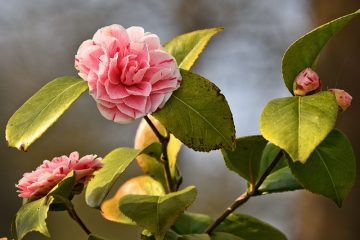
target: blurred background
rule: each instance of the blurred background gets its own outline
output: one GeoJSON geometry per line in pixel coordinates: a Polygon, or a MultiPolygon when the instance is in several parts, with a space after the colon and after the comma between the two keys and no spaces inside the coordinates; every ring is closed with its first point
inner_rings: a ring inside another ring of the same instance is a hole
{"type": "MultiPolygon", "coordinates": [[[[142,0],[64,0],[60,1],[40,0],[27,1],[13,0],[0,3],[0,127],[1,191],[0,214],[0,236],[9,236],[10,223],[21,204],[14,186],[23,173],[32,170],[44,160],[77,150],[83,155],[93,153],[103,156],[111,150],[120,146],[132,146],[139,120],[127,125],[118,125],[101,117],[91,97],[87,94],[82,95],[52,128],[25,153],[7,147],[4,135],[6,122],[21,104],[42,86],[57,76],[76,74],[73,61],[77,49],[81,42],[90,38],[98,28],[114,23],[125,26],[140,25],[148,31],[158,34],[163,43],[181,33],[208,27],[224,26],[225,30],[213,39],[193,70],[208,78],[218,85],[227,98],[234,115],[237,136],[259,134],[258,121],[262,108],[270,99],[289,95],[281,79],[281,57],[288,45],[313,27],[360,8],[360,0],[286,0],[221,0],[142,0]]],[[[359,177],[353,191],[340,210],[330,201],[303,191],[279,194],[253,199],[239,210],[257,217],[272,224],[284,232],[290,240],[325,240],[333,239],[360,240],[360,229],[358,225],[360,194],[359,177]]],[[[354,97],[353,106],[339,118],[338,125],[351,139],[358,157],[360,154],[360,126],[357,121],[360,114],[360,69],[359,65],[360,47],[360,19],[356,19],[331,41],[321,56],[318,71],[326,86],[347,89],[354,97]]],[[[216,218],[245,188],[244,182],[235,174],[227,170],[219,152],[197,153],[185,147],[181,150],[179,162],[185,181],[183,186],[194,184],[198,187],[199,196],[191,211],[207,213],[216,218]]],[[[82,196],[75,198],[75,206],[92,231],[110,239],[139,239],[139,229],[110,222],[102,219],[98,211],[86,207],[82,196]]],[[[54,240],[87,238],[65,213],[51,212],[48,218],[48,226],[54,240]]],[[[118,184],[133,176],[141,174],[135,162],[121,178],[118,184]]],[[[30,234],[26,239],[44,239],[36,234],[30,234]]]]}

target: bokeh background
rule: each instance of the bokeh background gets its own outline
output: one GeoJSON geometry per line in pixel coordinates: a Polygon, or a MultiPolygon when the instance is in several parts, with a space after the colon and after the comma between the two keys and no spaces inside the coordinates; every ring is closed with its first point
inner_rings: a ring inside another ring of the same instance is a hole
{"type": "MultiPolygon", "coordinates": [[[[281,79],[281,57],[288,45],[304,33],[315,26],[360,8],[360,0],[251,0],[142,0],[60,0],[13,0],[0,3],[0,169],[0,236],[9,236],[10,223],[21,203],[15,191],[15,184],[24,172],[32,170],[44,160],[76,150],[83,154],[95,153],[102,156],[118,146],[132,146],[139,120],[127,125],[118,125],[101,117],[91,97],[87,94],[82,95],[52,128],[25,153],[7,147],[4,135],[6,123],[14,111],[29,97],[43,85],[58,76],[76,74],[73,64],[74,55],[81,42],[91,37],[98,28],[115,22],[124,26],[141,25],[148,31],[159,34],[163,43],[176,35],[197,29],[224,25],[225,31],[216,36],[198,62],[194,70],[216,83],[226,96],[234,115],[237,136],[258,134],[258,118],[266,102],[273,98],[289,95],[281,79]]],[[[287,234],[289,239],[321,240],[337,239],[360,240],[360,229],[358,225],[360,195],[359,178],[353,191],[345,202],[343,208],[339,209],[330,201],[303,191],[279,194],[253,199],[238,211],[253,215],[274,225],[287,234]]],[[[348,134],[354,146],[357,156],[360,156],[360,127],[358,118],[360,111],[359,57],[360,53],[360,19],[356,19],[332,40],[320,58],[319,73],[327,86],[347,89],[354,97],[353,106],[338,120],[338,127],[348,134]]],[[[236,174],[228,172],[219,152],[198,153],[184,147],[181,152],[179,161],[185,180],[184,185],[196,184],[200,195],[191,210],[217,216],[245,189],[244,183],[236,174]]],[[[139,239],[139,229],[110,222],[102,219],[98,211],[86,207],[82,196],[75,199],[75,206],[89,227],[94,232],[110,239],[139,239]]],[[[86,239],[80,228],[64,213],[49,213],[48,224],[53,240],[86,239]]],[[[134,162],[117,184],[131,177],[142,174],[134,162]]],[[[30,234],[26,239],[44,239],[36,234],[30,234]]]]}

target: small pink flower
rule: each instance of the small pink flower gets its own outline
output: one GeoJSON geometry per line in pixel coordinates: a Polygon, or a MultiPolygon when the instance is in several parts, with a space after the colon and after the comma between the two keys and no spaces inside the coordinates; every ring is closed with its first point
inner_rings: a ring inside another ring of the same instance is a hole
{"type": "Polygon", "coordinates": [[[317,91],[321,89],[321,82],[319,77],[317,73],[315,72],[310,68],[306,68],[306,69],[299,73],[294,82],[294,86],[293,87],[295,96],[303,96],[308,94],[309,93],[317,91]]]}
{"type": "Polygon", "coordinates": [[[336,100],[338,105],[340,109],[340,110],[344,111],[349,107],[350,107],[352,99],[352,96],[345,91],[341,89],[328,89],[331,91],[335,94],[336,100]]]}
{"type": "Polygon", "coordinates": [[[53,158],[51,161],[45,159],[42,164],[33,171],[29,173],[25,173],[22,178],[16,186],[18,189],[19,197],[26,198],[33,200],[39,199],[47,194],[56,185],[70,173],[70,171],[74,170],[76,175],[76,182],[86,184],[92,176],[93,172],[101,168],[102,167],[101,158],[99,158],[95,155],[87,155],[79,159],[79,152],[72,152],[68,157],[64,155],[62,156],[53,158]]]}
{"type": "Polygon", "coordinates": [[[170,97],[173,91],[179,87],[181,80],[181,76],[176,61],[161,45],[158,36],[149,32],[144,32],[143,27],[131,27],[126,29],[119,25],[114,24],[100,29],[96,32],[92,39],[84,41],[79,48],[75,60],[75,67],[79,70],[79,74],[84,80],[88,82],[90,94],[94,98],[101,113],[107,119],[112,120],[118,123],[127,123],[153,112],[162,107],[170,97]]]}

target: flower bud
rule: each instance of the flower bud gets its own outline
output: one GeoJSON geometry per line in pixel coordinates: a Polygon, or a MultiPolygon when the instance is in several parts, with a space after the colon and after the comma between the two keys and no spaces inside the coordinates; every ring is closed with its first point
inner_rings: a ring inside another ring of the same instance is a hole
{"type": "Polygon", "coordinates": [[[296,96],[302,96],[307,95],[307,94],[312,92],[319,91],[321,88],[321,82],[319,77],[317,73],[315,72],[310,68],[306,68],[306,69],[299,73],[294,82],[293,88],[295,97],[296,96]]]}
{"type": "Polygon", "coordinates": [[[340,110],[344,111],[349,107],[350,107],[352,99],[352,96],[345,91],[341,89],[328,89],[331,91],[335,94],[336,100],[340,110]]]}

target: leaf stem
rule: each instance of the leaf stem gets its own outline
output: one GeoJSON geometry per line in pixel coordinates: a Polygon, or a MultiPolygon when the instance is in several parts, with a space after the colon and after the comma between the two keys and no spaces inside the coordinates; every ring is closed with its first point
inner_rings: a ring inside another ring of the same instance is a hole
{"type": "Polygon", "coordinates": [[[207,234],[211,235],[211,234],[215,228],[219,226],[221,222],[222,222],[233,212],[239,207],[241,206],[248,201],[251,197],[255,195],[259,188],[262,184],[266,178],[271,172],[283,156],[283,151],[281,150],[274,159],[262,175],[254,187],[251,188],[250,191],[247,191],[242,194],[227,208],[226,209],[220,217],[211,225],[209,227],[206,231],[207,234]]]}
{"type": "Polygon", "coordinates": [[[69,208],[68,206],[67,210],[71,218],[79,224],[79,225],[86,234],[89,235],[91,234],[91,231],[89,230],[81,219],[78,215],[73,207],[69,208]]]}
{"type": "Polygon", "coordinates": [[[152,122],[148,116],[144,116],[145,121],[146,121],[155,134],[159,140],[162,146],[162,162],[164,167],[165,175],[167,183],[168,190],[169,192],[173,192],[176,191],[176,187],[175,187],[173,182],[169,164],[168,154],[167,152],[168,144],[170,139],[170,135],[168,132],[166,136],[163,136],[152,122]]]}

